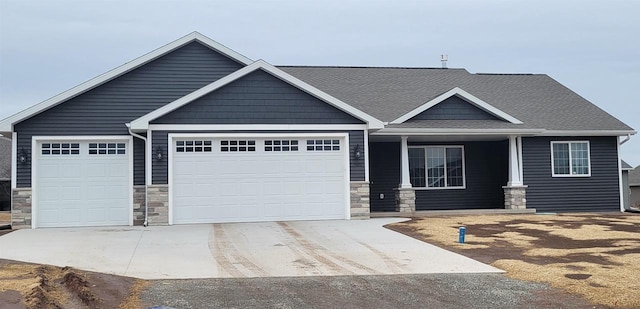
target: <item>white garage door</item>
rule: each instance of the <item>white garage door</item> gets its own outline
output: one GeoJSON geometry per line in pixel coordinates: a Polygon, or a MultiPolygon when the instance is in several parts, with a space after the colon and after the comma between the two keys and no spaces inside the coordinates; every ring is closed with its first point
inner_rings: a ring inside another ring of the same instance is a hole
{"type": "Polygon", "coordinates": [[[37,143],[35,182],[36,213],[35,218],[37,227],[65,227],[88,226],[129,225],[130,207],[129,191],[130,185],[128,141],[116,140],[100,141],[42,141],[37,143]]]}
{"type": "Polygon", "coordinates": [[[175,138],[172,142],[172,220],[174,224],[193,223],[271,221],[298,220],[347,219],[346,183],[348,172],[345,154],[348,150],[343,137],[287,137],[269,138],[175,138]]]}

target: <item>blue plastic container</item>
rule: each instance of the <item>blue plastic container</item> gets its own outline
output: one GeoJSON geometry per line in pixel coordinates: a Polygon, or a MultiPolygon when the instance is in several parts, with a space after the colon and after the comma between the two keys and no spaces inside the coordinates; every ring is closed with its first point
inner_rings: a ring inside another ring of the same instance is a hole
{"type": "Polygon", "coordinates": [[[459,230],[459,243],[464,243],[465,241],[466,228],[464,227],[460,227],[459,230]]]}

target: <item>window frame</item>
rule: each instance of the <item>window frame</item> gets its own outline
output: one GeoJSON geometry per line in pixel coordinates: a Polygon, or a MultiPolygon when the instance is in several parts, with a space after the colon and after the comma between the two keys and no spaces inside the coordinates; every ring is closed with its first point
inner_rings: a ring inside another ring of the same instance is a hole
{"type": "Polygon", "coordinates": [[[464,145],[412,145],[407,148],[424,149],[424,169],[425,187],[417,187],[412,184],[412,188],[416,190],[453,190],[466,189],[466,165],[465,152],[464,145]],[[444,159],[444,179],[445,187],[429,187],[428,184],[428,160],[427,149],[430,148],[443,148],[445,156],[444,159]],[[455,148],[461,150],[462,163],[462,186],[448,186],[447,181],[447,166],[446,149],[449,148],[455,148]]]}
{"type": "Polygon", "coordinates": [[[591,168],[592,164],[591,161],[590,142],[587,140],[572,140],[568,141],[550,141],[550,147],[551,167],[552,177],[572,177],[570,178],[579,177],[591,177],[591,168]],[[572,156],[571,145],[576,143],[586,143],[587,147],[587,151],[588,173],[586,174],[570,174],[573,169],[573,163],[572,156]],[[568,156],[569,164],[569,174],[555,174],[554,151],[554,144],[567,144],[569,152],[568,156]]]}

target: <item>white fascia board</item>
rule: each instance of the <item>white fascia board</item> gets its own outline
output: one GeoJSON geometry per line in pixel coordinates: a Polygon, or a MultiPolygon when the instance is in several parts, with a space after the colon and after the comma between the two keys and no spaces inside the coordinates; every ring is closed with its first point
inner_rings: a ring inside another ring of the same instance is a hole
{"type": "Polygon", "coordinates": [[[386,128],[370,134],[373,135],[537,135],[545,131],[540,129],[441,129],[437,128],[433,129],[415,128],[386,128]]]}
{"type": "Polygon", "coordinates": [[[544,136],[618,136],[635,135],[638,131],[618,130],[574,130],[576,131],[568,130],[546,130],[539,135],[544,136]]]}
{"type": "Polygon", "coordinates": [[[14,124],[59,104],[67,100],[92,89],[143,65],[172,51],[193,41],[197,41],[219,52],[224,54],[241,63],[248,65],[254,61],[197,32],[193,32],[183,37],[109,71],[90,80],[57,95],[51,98],[0,121],[0,132],[12,132],[14,124]]]}
{"type": "Polygon", "coordinates": [[[191,124],[149,124],[148,129],[155,131],[251,131],[274,130],[282,130],[286,131],[297,130],[311,131],[326,130],[362,130],[366,129],[366,124],[340,124],[336,125],[328,124],[312,124],[314,125],[296,124],[292,125],[286,124],[241,124],[237,125],[233,124],[213,124],[209,125],[191,124]]]}
{"type": "Polygon", "coordinates": [[[260,69],[325,102],[353,116],[366,122],[370,129],[376,129],[384,127],[383,123],[379,120],[337,99],[269,64],[262,60],[259,60],[251,64],[197,90],[168,104],[145,115],[131,122],[131,130],[147,130],[149,126],[149,122],[173,111],[238,79],[260,69]]]}
{"type": "Polygon", "coordinates": [[[497,117],[514,124],[522,124],[522,121],[494,107],[488,103],[478,98],[458,87],[456,87],[442,94],[400,117],[392,121],[391,124],[399,124],[404,122],[432,107],[455,95],[457,95],[463,98],[470,103],[487,112],[497,117]]]}

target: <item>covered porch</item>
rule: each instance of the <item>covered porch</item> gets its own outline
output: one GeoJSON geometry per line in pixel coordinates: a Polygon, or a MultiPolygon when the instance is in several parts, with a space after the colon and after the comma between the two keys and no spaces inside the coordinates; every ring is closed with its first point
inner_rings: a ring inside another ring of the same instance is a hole
{"type": "Polygon", "coordinates": [[[521,210],[526,209],[526,186],[523,182],[522,155],[522,138],[531,132],[511,132],[491,130],[480,132],[412,132],[408,129],[401,132],[375,132],[369,138],[370,198],[371,213],[384,212],[388,215],[395,211],[398,215],[426,212],[461,211],[478,211],[521,210]]]}

